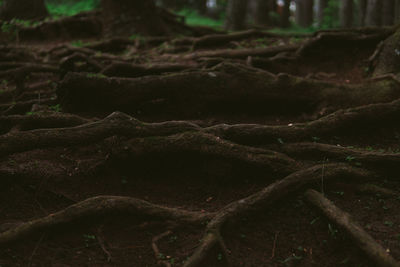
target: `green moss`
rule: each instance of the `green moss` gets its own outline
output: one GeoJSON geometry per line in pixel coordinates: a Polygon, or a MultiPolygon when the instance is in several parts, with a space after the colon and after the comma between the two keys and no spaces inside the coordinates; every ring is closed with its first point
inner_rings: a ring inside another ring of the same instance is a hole
{"type": "Polygon", "coordinates": [[[93,0],[75,1],[61,0],[56,2],[49,0],[47,0],[46,3],[47,8],[49,12],[53,17],[68,16],[72,16],[85,11],[89,11],[99,7],[100,1],[101,0],[93,0]]]}
{"type": "Polygon", "coordinates": [[[225,19],[225,14],[222,14],[218,20],[215,20],[211,18],[202,16],[198,14],[196,10],[190,9],[184,9],[180,11],[179,10],[178,15],[185,17],[185,23],[189,25],[198,26],[206,26],[218,29],[220,29],[223,27],[225,19]]]}

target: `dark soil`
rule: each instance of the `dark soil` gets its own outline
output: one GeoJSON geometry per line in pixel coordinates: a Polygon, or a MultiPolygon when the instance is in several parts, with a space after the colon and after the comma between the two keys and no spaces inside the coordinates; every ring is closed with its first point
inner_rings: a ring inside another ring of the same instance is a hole
{"type": "Polygon", "coordinates": [[[350,39],[347,32],[336,32],[327,42],[317,36],[284,36],[253,33],[212,41],[190,37],[175,39],[171,37],[156,38],[95,40],[88,34],[89,43],[71,46],[72,38],[62,43],[58,39],[20,43],[9,42],[0,47],[0,266],[184,266],[345,266],[379,266],[379,262],[361,248],[349,231],[321,214],[304,196],[306,189],[315,189],[352,217],[384,250],[387,255],[400,260],[400,186],[398,177],[400,128],[398,124],[400,84],[390,76],[377,79],[371,79],[371,57],[379,43],[387,38],[394,30],[354,31],[350,39]],[[146,201],[151,204],[148,210],[143,203],[132,210],[123,205],[109,210],[102,201],[83,217],[72,211],[58,217],[57,212],[96,196],[123,196],[146,201]],[[160,215],[153,210],[160,206],[191,212],[193,220],[177,216],[175,210],[160,215]],[[43,225],[23,233],[21,224],[46,217],[43,225]],[[251,198],[267,187],[276,192],[252,202],[251,198]],[[205,232],[219,233],[210,248],[202,248],[208,239],[205,232]],[[292,176],[301,178],[286,187],[274,187],[292,176]],[[216,217],[228,216],[214,228],[210,228],[216,217]],[[204,253],[196,263],[194,256],[199,250],[204,253]],[[376,185],[367,190],[360,190],[360,185],[376,185]],[[17,232],[14,238],[6,239],[12,229],[17,232]],[[115,111],[126,113],[108,116],[115,111]],[[381,111],[372,111],[381,104],[381,111]]]}

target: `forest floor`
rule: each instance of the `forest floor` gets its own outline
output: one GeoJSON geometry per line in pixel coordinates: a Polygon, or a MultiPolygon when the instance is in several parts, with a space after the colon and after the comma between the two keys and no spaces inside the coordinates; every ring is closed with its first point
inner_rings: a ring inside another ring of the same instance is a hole
{"type": "Polygon", "coordinates": [[[0,47],[0,266],[337,266],[399,266],[400,252],[400,185],[399,180],[400,156],[400,84],[394,76],[370,78],[379,44],[394,32],[391,28],[341,31],[324,31],[311,35],[281,35],[252,30],[240,33],[177,38],[153,37],[51,41],[8,42],[0,47]]]}

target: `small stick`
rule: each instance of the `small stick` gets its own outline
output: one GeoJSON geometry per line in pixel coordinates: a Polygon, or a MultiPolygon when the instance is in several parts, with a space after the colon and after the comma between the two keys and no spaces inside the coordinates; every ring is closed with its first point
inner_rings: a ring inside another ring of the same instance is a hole
{"type": "Polygon", "coordinates": [[[271,259],[273,259],[275,257],[276,243],[279,233],[280,232],[276,232],[275,235],[273,243],[272,254],[270,258],[271,259]]]}
{"type": "Polygon", "coordinates": [[[154,237],[152,240],[152,248],[154,252],[156,259],[158,259],[158,264],[160,265],[162,264],[167,267],[171,267],[171,265],[168,261],[160,259],[160,252],[157,245],[157,242],[161,239],[173,233],[169,230],[159,235],[154,237]]]}
{"type": "Polygon", "coordinates": [[[107,262],[111,262],[112,259],[111,254],[107,249],[105,246],[105,244],[104,240],[101,236],[101,227],[100,227],[97,232],[98,232],[97,236],[97,240],[101,248],[106,255],[107,257],[107,262]]]}
{"type": "Polygon", "coordinates": [[[30,267],[32,264],[32,260],[37,251],[37,250],[39,247],[39,246],[44,238],[45,234],[42,234],[35,247],[29,259],[29,262],[28,267],[30,267]]]}

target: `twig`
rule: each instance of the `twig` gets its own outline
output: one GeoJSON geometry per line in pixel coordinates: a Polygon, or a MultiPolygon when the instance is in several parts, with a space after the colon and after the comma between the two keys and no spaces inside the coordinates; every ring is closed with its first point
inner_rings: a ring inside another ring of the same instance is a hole
{"type": "Polygon", "coordinates": [[[152,240],[152,248],[154,252],[155,256],[158,261],[159,266],[160,265],[162,264],[167,267],[170,267],[171,265],[167,260],[163,260],[160,256],[161,254],[158,248],[157,243],[159,240],[173,233],[169,230],[159,235],[154,237],[152,240]]]}
{"type": "Polygon", "coordinates": [[[36,245],[29,259],[29,262],[28,267],[30,267],[32,264],[32,260],[34,256],[35,255],[37,250],[39,247],[39,246],[44,238],[45,234],[42,234],[40,238],[36,244],[36,245]]]}
{"type": "Polygon", "coordinates": [[[102,230],[101,232],[102,227],[101,225],[97,231],[97,240],[101,248],[106,255],[107,257],[107,262],[111,262],[112,259],[111,254],[107,249],[105,245],[104,239],[102,237],[102,230]]]}
{"type": "Polygon", "coordinates": [[[276,232],[275,235],[273,243],[272,253],[270,259],[273,259],[275,257],[276,243],[279,233],[280,232],[276,232]]]}

